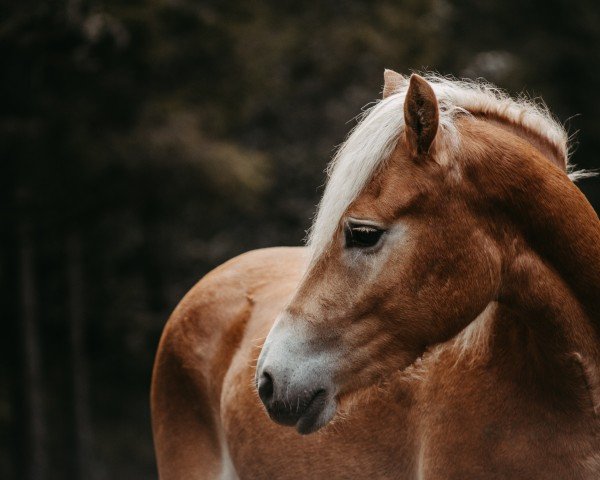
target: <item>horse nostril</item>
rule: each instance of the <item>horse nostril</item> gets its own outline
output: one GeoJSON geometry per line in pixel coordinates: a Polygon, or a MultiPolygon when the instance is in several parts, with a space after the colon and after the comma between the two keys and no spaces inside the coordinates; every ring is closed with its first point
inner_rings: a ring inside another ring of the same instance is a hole
{"type": "Polygon", "coordinates": [[[273,380],[270,374],[266,371],[261,374],[259,381],[258,390],[259,396],[264,404],[268,407],[268,403],[272,400],[274,387],[273,384],[273,380]]]}

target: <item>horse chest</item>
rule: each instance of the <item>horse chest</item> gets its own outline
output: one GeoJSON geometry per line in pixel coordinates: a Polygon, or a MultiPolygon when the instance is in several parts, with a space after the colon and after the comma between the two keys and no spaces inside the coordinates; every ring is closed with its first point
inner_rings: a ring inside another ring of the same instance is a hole
{"type": "Polygon", "coordinates": [[[418,395],[416,418],[417,446],[416,478],[429,479],[479,478],[484,479],[526,478],[531,479],[597,479],[600,473],[599,452],[600,442],[594,422],[589,416],[555,411],[548,406],[535,403],[519,386],[488,371],[454,369],[440,375],[432,374],[418,395]]]}
{"type": "Polygon", "coordinates": [[[221,401],[221,417],[224,434],[233,463],[240,479],[296,479],[300,478],[329,479],[404,479],[412,477],[415,444],[410,425],[409,412],[404,406],[384,399],[378,399],[358,406],[347,419],[335,422],[322,431],[303,437],[289,427],[282,427],[270,421],[252,388],[251,373],[246,356],[242,354],[233,363],[225,379],[221,401]]]}
{"type": "Polygon", "coordinates": [[[252,389],[252,370],[248,368],[247,353],[240,352],[226,376],[221,401],[221,415],[224,434],[237,475],[242,479],[350,478],[407,479],[440,479],[477,478],[488,479],[523,478],[597,478],[599,458],[593,436],[583,434],[579,420],[568,424],[550,414],[524,402],[512,389],[492,376],[486,378],[477,373],[478,382],[470,382],[468,373],[457,371],[437,383],[435,376],[422,384],[413,386],[414,400],[408,403],[398,399],[397,393],[386,392],[375,398],[371,397],[353,408],[352,414],[316,434],[301,437],[292,429],[277,425],[269,420],[252,389]]]}

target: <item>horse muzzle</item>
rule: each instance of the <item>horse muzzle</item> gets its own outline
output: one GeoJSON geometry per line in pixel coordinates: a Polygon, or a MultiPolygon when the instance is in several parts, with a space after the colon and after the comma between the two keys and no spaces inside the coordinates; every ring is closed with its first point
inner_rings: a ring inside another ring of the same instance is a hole
{"type": "Polygon", "coordinates": [[[312,433],[321,427],[327,419],[323,417],[328,405],[328,399],[327,390],[323,388],[312,390],[303,390],[295,394],[289,392],[284,396],[280,394],[276,395],[276,391],[281,392],[283,388],[277,388],[272,374],[267,371],[263,371],[258,382],[258,393],[271,419],[279,424],[287,426],[295,426],[298,432],[302,434],[312,433]]]}
{"type": "Polygon", "coordinates": [[[302,337],[297,330],[287,330],[278,323],[274,327],[267,340],[259,358],[256,373],[256,386],[260,398],[272,420],[282,425],[295,427],[300,434],[308,434],[316,431],[328,423],[334,415],[337,408],[334,389],[330,381],[330,371],[326,356],[322,356],[306,349],[302,337]]]}

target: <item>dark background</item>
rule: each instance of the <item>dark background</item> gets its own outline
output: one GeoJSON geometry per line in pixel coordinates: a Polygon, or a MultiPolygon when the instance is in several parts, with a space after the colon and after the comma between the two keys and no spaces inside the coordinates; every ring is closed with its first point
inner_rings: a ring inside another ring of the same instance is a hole
{"type": "MultiPolygon", "coordinates": [[[[429,69],[456,76],[483,77],[510,91],[542,96],[571,132],[578,132],[574,162],[585,168],[599,167],[600,131],[600,10],[597,0],[513,0],[279,1],[105,0],[4,1],[0,7],[0,208],[0,279],[2,332],[0,336],[0,473],[1,479],[143,479],[155,477],[148,398],[153,358],[162,327],[178,300],[208,270],[238,253],[258,247],[300,244],[322,190],[324,166],[364,105],[380,95],[384,66],[403,72],[429,69]]],[[[580,186],[597,209],[600,205],[600,181],[586,179],[580,186]]]]}

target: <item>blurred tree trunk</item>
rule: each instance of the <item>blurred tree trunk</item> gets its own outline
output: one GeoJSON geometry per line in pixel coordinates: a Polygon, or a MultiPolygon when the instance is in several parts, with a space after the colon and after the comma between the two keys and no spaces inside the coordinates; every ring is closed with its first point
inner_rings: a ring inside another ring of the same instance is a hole
{"type": "MultiPolygon", "coordinates": [[[[2,304],[4,335],[0,337],[0,357],[6,370],[8,390],[5,394],[10,406],[9,421],[9,435],[6,446],[0,444],[0,448],[6,448],[7,453],[10,452],[10,460],[1,474],[9,479],[24,478],[26,435],[24,431],[25,418],[22,383],[21,346],[21,325],[19,291],[19,243],[18,220],[16,192],[16,180],[15,163],[9,161],[4,163],[0,180],[0,203],[3,207],[0,211],[0,242],[3,257],[0,269],[0,297],[2,304]]],[[[9,158],[5,151],[1,151],[2,158],[9,158]]]]}
{"type": "Polygon", "coordinates": [[[92,479],[94,475],[94,470],[92,466],[92,430],[89,405],[89,374],[87,352],[85,346],[85,309],[82,246],[81,236],[79,232],[68,233],[66,246],[67,264],[68,294],[69,298],[70,356],[73,411],[73,438],[74,446],[72,459],[73,465],[73,478],[84,479],[92,479]]]}
{"type": "Polygon", "coordinates": [[[31,226],[27,221],[21,220],[19,228],[19,261],[20,283],[21,323],[20,335],[21,351],[21,361],[23,369],[22,386],[26,429],[25,442],[26,453],[22,457],[27,462],[24,466],[25,478],[32,480],[44,480],[47,469],[47,456],[45,440],[46,433],[44,396],[41,367],[41,356],[36,305],[37,294],[36,290],[35,257],[31,226]]]}

